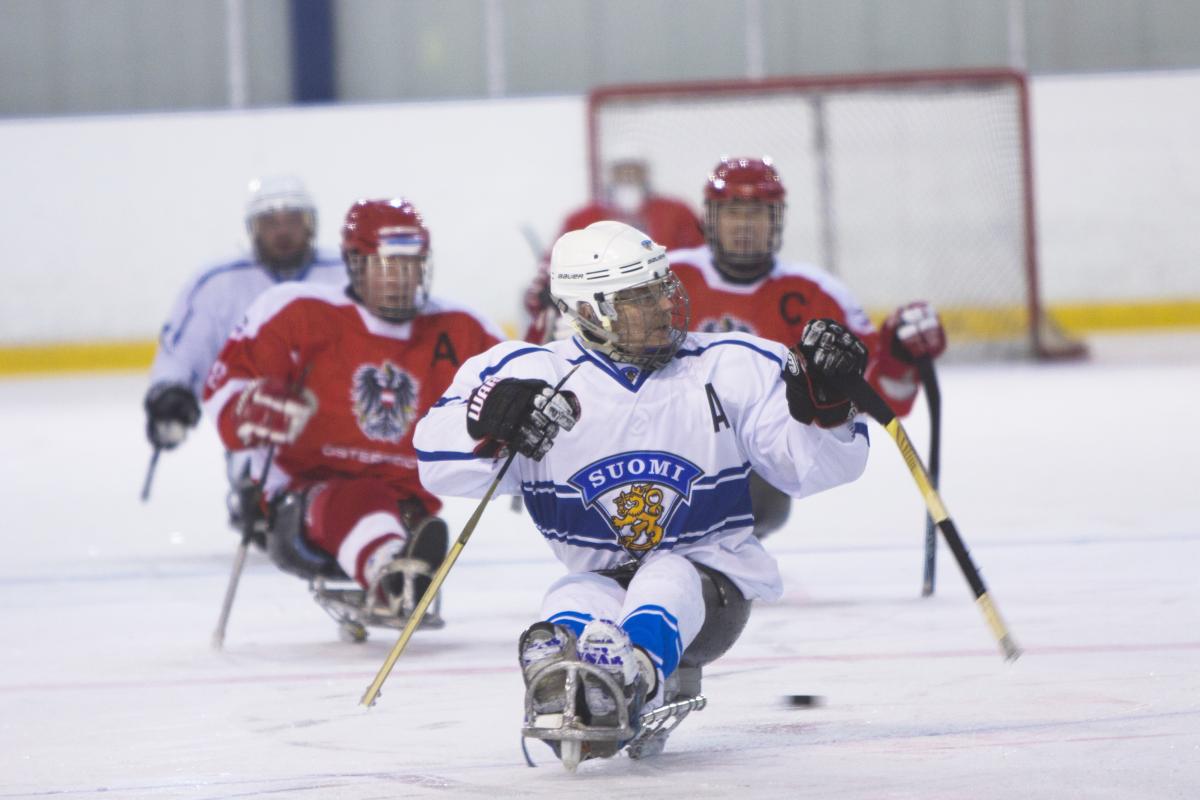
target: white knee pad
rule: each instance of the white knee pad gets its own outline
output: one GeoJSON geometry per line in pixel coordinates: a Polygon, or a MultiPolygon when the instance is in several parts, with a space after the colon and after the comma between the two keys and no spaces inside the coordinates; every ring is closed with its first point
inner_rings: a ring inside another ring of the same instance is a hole
{"type": "Polygon", "coordinates": [[[557,622],[570,621],[584,626],[590,618],[619,618],[625,592],[618,582],[610,578],[593,573],[573,573],[562,577],[549,587],[543,599],[541,613],[543,619],[553,619],[557,622]]]}

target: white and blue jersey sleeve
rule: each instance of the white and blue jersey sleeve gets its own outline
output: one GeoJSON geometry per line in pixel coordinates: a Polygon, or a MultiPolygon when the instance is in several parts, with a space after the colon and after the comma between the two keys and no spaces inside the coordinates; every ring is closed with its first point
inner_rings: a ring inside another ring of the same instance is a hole
{"type": "Polygon", "coordinates": [[[793,496],[802,497],[856,478],[864,468],[868,447],[865,426],[856,422],[834,431],[804,425],[791,418],[780,373],[787,353],[784,346],[745,334],[691,334],[670,364],[649,374],[612,361],[569,340],[536,346],[508,341],[465,363],[447,393],[418,425],[415,436],[421,481],[437,494],[482,497],[499,468],[499,461],[475,457],[466,426],[466,404],[472,390],[488,377],[538,378],[554,385],[575,365],[580,365],[562,388],[577,396],[582,410],[575,428],[559,433],[554,446],[540,463],[518,455],[497,491],[521,494],[536,528],[570,571],[597,571],[667,550],[725,573],[750,598],[776,599],[783,590],[775,562],[754,537],[749,485],[752,471],[793,496]]]}
{"type": "MultiPolygon", "coordinates": [[[[266,289],[282,281],[265,267],[249,259],[241,259],[213,267],[197,273],[181,291],[159,336],[158,346],[150,375],[150,384],[173,383],[185,385],[198,397],[207,373],[231,331],[242,318],[253,300],[266,289]]],[[[343,285],[347,282],[345,269],[340,259],[321,254],[291,280],[343,285]]]]}
{"type": "MultiPolygon", "coordinates": [[[[847,455],[867,446],[869,441],[866,424],[858,418],[831,430],[802,424],[792,418],[786,399],[786,385],[780,377],[787,357],[787,348],[780,344],[738,333],[708,334],[709,341],[693,351],[682,351],[683,358],[696,357],[700,380],[713,387],[710,402],[721,405],[726,419],[736,414],[736,422],[729,421],[752,469],[775,487],[796,498],[802,498],[856,479],[862,470],[862,460],[847,455]]],[[[715,426],[725,424],[717,414],[715,426]]]]}
{"type": "MultiPolygon", "coordinates": [[[[499,460],[477,457],[473,451],[479,443],[467,433],[466,409],[471,393],[489,377],[540,378],[554,385],[570,366],[545,347],[514,341],[504,341],[463,363],[450,386],[418,424],[414,433],[414,444],[417,450],[422,483],[436,493],[469,497],[482,497],[502,464],[499,460]]],[[[519,494],[520,488],[519,469],[511,469],[497,491],[501,494],[519,494]]]]}

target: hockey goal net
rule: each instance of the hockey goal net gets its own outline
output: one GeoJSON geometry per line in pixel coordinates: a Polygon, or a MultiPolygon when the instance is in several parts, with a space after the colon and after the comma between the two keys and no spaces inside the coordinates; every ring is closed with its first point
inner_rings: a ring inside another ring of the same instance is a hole
{"type": "Polygon", "coordinates": [[[611,162],[635,157],[648,162],[655,191],[699,206],[705,179],[721,156],[771,156],[788,192],[782,259],[817,264],[841,278],[877,321],[895,306],[914,299],[930,300],[943,316],[954,354],[971,357],[1035,356],[1058,357],[1082,354],[1082,345],[1067,339],[1046,320],[1039,302],[1027,87],[1023,74],[1007,70],[888,74],[603,87],[589,96],[590,167],[593,193],[598,198],[611,162]]]}

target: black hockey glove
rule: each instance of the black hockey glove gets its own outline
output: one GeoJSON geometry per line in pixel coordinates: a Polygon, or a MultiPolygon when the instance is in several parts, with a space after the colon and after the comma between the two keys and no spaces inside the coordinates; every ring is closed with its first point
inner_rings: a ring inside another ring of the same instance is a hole
{"type": "Polygon", "coordinates": [[[236,496],[237,512],[235,521],[244,539],[265,551],[267,532],[269,528],[269,518],[262,487],[257,480],[245,475],[234,484],[232,491],[236,496]]]}
{"type": "Polygon", "coordinates": [[[803,330],[800,342],[789,351],[789,357],[783,373],[789,409],[794,419],[806,424],[815,424],[824,428],[832,428],[845,423],[854,416],[856,410],[847,393],[847,385],[863,376],[867,360],[867,350],[860,340],[842,325],[830,319],[816,319],[808,322],[803,330]]]}
{"type": "Polygon", "coordinates": [[[467,415],[468,434],[481,442],[475,451],[477,455],[494,458],[506,455],[510,446],[525,456],[540,461],[550,449],[559,429],[571,430],[580,415],[580,404],[573,393],[560,391],[556,394],[552,386],[543,380],[499,379],[492,377],[474,391],[469,400],[467,415]]]}
{"type": "Polygon", "coordinates": [[[150,388],[144,400],[144,405],[147,415],[147,438],[154,447],[169,450],[183,442],[187,434],[187,429],[195,426],[200,418],[200,407],[193,393],[187,387],[180,384],[159,383],[150,388]]]}

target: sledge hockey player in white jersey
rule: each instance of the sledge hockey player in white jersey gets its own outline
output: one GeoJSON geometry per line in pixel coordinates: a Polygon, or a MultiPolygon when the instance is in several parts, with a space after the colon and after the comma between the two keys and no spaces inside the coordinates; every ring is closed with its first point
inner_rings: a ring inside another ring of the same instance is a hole
{"type": "Polygon", "coordinates": [[[284,281],[304,281],[341,286],[346,284],[345,269],[339,256],[318,254],[315,248],[316,208],[313,199],[299,179],[283,176],[251,180],[244,217],[253,255],[199,271],[184,285],[161,332],[144,403],[147,418],[146,435],[155,450],[172,450],[185,440],[188,430],[198,423],[203,383],[222,346],[253,300],[266,289],[284,281]]]}
{"type": "Polygon", "coordinates": [[[742,630],[753,599],[776,600],[783,591],[776,563],[754,536],[749,484],[751,470],[797,498],[857,479],[866,464],[867,434],[842,386],[861,377],[868,355],[858,338],[834,321],[813,320],[795,349],[743,333],[688,333],[688,301],[660,246],[627,224],[605,221],[561,236],[551,252],[551,292],[557,306],[576,328],[575,337],[538,346],[506,341],[465,362],[450,387],[415,429],[421,483],[442,495],[483,496],[513,449],[517,454],[496,491],[523,495],[530,517],[568,572],[546,591],[541,618],[519,637],[519,655],[527,689],[523,735],[546,740],[570,770],[587,758],[611,756],[625,746],[633,758],[657,753],[681,715],[700,706],[700,667],[727,651],[742,630]]]}

